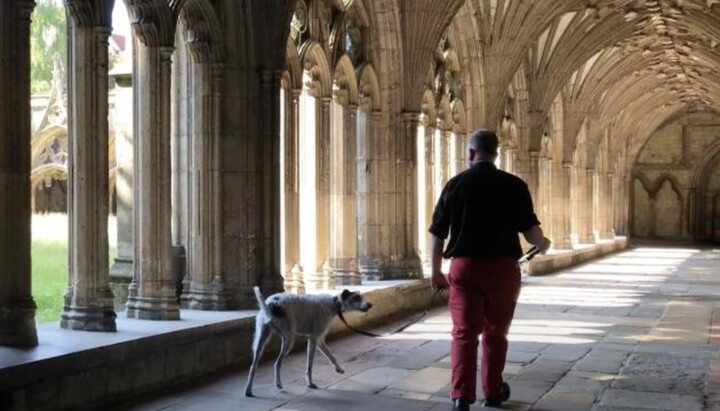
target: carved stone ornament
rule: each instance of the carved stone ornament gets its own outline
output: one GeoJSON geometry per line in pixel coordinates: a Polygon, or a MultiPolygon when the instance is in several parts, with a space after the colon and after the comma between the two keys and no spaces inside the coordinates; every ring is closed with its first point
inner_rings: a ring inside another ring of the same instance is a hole
{"type": "Polygon", "coordinates": [[[308,11],[307,6],[304,0],[299,0],[296,4],[291,23],[291,32],[290,34],[293,40],[297,40],[298,37],[307,30],[308,16],[308,11]]]}

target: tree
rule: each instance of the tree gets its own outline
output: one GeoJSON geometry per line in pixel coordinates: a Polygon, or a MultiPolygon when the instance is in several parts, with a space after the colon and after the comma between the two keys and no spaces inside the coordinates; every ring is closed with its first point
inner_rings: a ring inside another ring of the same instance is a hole
{"type": "Polygon", "coordinates": [[[59,56],[61,62],[67,61],[67,31],[65,11],[61,1],[53,0],[39,0],[32,15],[31,34],[31,93],[50,91],[52,82],[53,62],[54,56],[59,56]]]}

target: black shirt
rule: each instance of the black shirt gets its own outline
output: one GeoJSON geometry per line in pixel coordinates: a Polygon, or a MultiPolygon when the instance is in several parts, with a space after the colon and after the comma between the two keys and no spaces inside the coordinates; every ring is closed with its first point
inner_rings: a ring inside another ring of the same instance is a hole
{"type": "Polygon", "coordinates": [[[448,181],[443,190],[433,213],[432,225],[429,230],[434,236],[444,239],[450,234],[450,239],[444,252],[445,258],[458,257],[520,258],[522,254],[518,234],[540,224],[533,210],[533,205],[527,185],[520,178],[496,168],[494,164],[489,162],[479,162],[448,181]]]}

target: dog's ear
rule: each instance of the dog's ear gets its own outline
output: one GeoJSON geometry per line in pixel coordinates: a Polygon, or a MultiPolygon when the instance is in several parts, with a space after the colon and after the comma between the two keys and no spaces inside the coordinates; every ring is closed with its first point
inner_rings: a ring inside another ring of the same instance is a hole
{"type": "Polygon", "coordinates": [[[345,300],[353,293],[348,290],[349,289],[345,289],[342,291],[341,298],[343,300],[345,300]]]}

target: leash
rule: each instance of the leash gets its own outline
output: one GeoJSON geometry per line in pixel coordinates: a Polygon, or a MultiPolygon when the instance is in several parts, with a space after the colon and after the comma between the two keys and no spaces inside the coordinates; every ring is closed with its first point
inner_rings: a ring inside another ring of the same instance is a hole
{"type": "Polygon", "coordinates": [[[374,338],[378,338],[393,335],[401,332],[418,322],[427,315],[436,297],[440,292],[440,290],[436,290],[433,294],[423,313],[422,313],[416,318],[405,324],[394,331],[382,334],[378,334],[362,330],[355,328],[348,323],[345,319],[341,310],[340,309],[337,311],[337,315],[347,328],[356,333],[374,338]]]}
{"type": "MultiPolygon", "coordinates": [[[[436,290],[433,294],[423,313],[422,313],[416,318],[403,325],[394,331],[382,334],[378,334],[358,329],[350,325],[345,319],[341,309],[338,308],[337,315],[347,328],[356,333],[370,337],[379,338],[396,334],[401,332],[418,322],[427,315],[434,302],[435,299],[440,292],[440,290],[436,290]]],[[[528,262],[534,258],[540,251],[537,247],[533,246],[518,260],[518,264],[522,264],[528,262]]]]}

